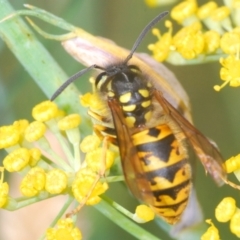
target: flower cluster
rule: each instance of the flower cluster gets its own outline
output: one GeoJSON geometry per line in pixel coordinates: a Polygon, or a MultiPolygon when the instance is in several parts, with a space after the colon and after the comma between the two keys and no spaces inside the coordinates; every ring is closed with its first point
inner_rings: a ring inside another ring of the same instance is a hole
{"type": "MultiPolygon", "coordinates": [[[[216,219],[220,222],[226,222],[230,221],[230,231],[238,237],[240,237],[240,210],[237,208],[235,199],[231,197],[225,197],[218,205],[215,210],[215,215],[216,219]]],[[[230,158],[225,162],[226,172],[229,173],[234,173],[239,181],[240,181],[240,154],[238,155],[230,158]]],[[[209,220],[209,219],[205,221],[211,225],[206,232],[202,237],[201,240],[215,239],[218,240],[220,239],[218,230],[214,225],[211,220],[209,220]]]]}
{"type": "MultiPolygon", "coordinates": [[[[34,121],[30,123],[26,120],[15,121],[12,125],[0,127],[0,148],[5,150],[9,153],[3,160],[3,167],[0,168],[1,175],[0,182],[0,207],[9,210],[15,210],[19,208],[38,201],[62,194],[68,195],[78,202],[79,206],[70,213],[68,213],[66,219],[56,219],[54,222],[58,220],[57,229],[53,228],[48,229],[46,236],[47,239],[81,239],[81,232],[73,224],[72,216],[78,212],[85,205],[95,205],[101,201],[101,196],[108,188],[108,182],[111,182],[111,177],[108,177],[111,167],[117,154],[117,148],[109,145],[107,141],[103,141],[96,135],[89,135],[81,139],[79,128],[81,122],[81,118],[79,114],[75,114],[65,115],[63,111],[58,108],[56,104],[50,101],[45,101],[35,106],[32,111],[34,121]],[[5,170],[9,172],[18,172],[22,177],[19,188],[22,195],[27,199],[31,199],[31,201],[24,202],[22,196],[18,199],[13,199],[9,194],[9,184],[3,180],[5,170]]],[[[142,205],[137,208],[135,215],[124,209],[123,212],[137,222],[146,222],[154,219],[154,213],[149,207],[142,205]]],[[[96,110],[101,108],[95,94],[88,93],[80,98],[86,106],[90,106],[96,110]]],[[[115,182],[117,177],[112,177],[115,182]]],[[[118,179],[123,180],[122,176],[118,179]]]]}
{"type": "MultiPolygon", "coordinates": [[[[230,221],[230,231],[234,234],[239,238],[240,236],[240,224],[239,226],[240,218],[240,209],[237,208],[235,199],[231,197],[226,197],[219,203],[215,210],[215,216],[218,221],[224,223],[230,221]]],[[[205,234],[202,236],[201,240],[206,240],[211,239],[220,240],[219,233],[218,235],[218,230],[213,224],[210,219],[205,221],[210,224],[211,224],[211,227],[209,227],[205,234]]]]}
{"type": "MultiPolygon", "coordinates": [[[[99,196],[105,192],[108,188],[106,181],[100,181],[103,176],[113,163],[115,155],[111,150],[106,149],[106,166],[104,163],[102,156],[105,150],[101,146],[101,141],[96,135],[90,135],[86,137],[81,141],[81,137],[79,129],[81,118],[78,114],[72,114],[65,116],[64,112],[59,109],[54,102],[46,101],[39,104],[33,108],[32,113],[34,121],[30,123],[26,120],[20,120],[15,122],[9,126],[4,126],[0,128],[0,147],[9,153],[3,160],[3,167],[1,167],[0,198],[0,207],[7,209],[14,208],[12,199],[8,194],[8,184],[3,181],[3,175],[4,169],[9,172],[17,172],[22,175],[22,179],[19,187],[22,195],[33,199],[43,195],[47,198],[53,195],[64,194],[73,194],[74,198],[82,205],[86,204],[91,205],[97,204],[101,200],[99,196]],[[101,176],[99,173],[101,168],[101,176]],[[86,153],[84,158],[83,153],[86,153]],[[81,145],[82,152],[80,150],[81,145]]],[[[69,228],[64,230],[65,234],[71,230],[69,228]]],[[[63,231],[58,230],[56,234],[63,231]]],[[[47,239],[56,239],[50,237],[47,239]]]]}
{"type": "Polygon", "coordinates": [[[233,87],[240,87],[240,17],[239,19],[240,8],[239,1],[235,0],[229,1],[225,1],[226,5],[222,6],[218,6],[216,2],[210,1],[199,7],[196,0],[184,0],[172,9],[171,14],[171,18],[183,26],[177,33],[173,34],[173,29],[172,22],[166,20],[165,24],[168,29],[166,33],[161,34],[158,29],[153,29],[153,33],[159,40],[155,43],[149,45],[149,50],[151,50],[154,58],[158,61],[165,61],[165,60],[178,65],[190,63],[198,63],[219,60],[222,66],[220,72],[220,77],[224,82],[221,86],[217,85],[213,88],[218,91],[228,84],[233,87]]]}

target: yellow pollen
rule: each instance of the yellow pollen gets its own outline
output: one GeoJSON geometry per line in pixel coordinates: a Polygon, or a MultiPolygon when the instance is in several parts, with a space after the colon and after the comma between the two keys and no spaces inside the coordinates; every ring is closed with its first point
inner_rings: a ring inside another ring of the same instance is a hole
{"type": "Polygon", "coordinates": [[[149,97],[149,91],[145,89],[141,89],[137,91],[141,94],[139,95],[143,96],[145,98],[149,97]]]}
{"type": "Polygon", "coordinates": [[[218,229],[216,228],[210,219],[206,220],[207,223],[211,225],[203,235],[202,234],[201,240],[220,240],[219,233],[218,229]]]}
{"type": "Polygon", "coordinates": [[[57,223],[57,228],[51,228],[47,229],[46,236],[47,236],[46,240],[58,240],[62,239],[71,240],[80,240],[82,239],[82,235],[80,231],[77,227],[74,227],[74,224],[72,219],[70,218],[66,218],[64,219],[60,219],[57,223]]]}
{"type": "Polygon", "coordinates": [[[238,32],[228,32],[224,33],[220,41],[220,46],[224,53],[229,54],[235,54],[240,51],[240,33],[238,32]]]}
{"type": "Polygon", "coordinates": [[[102,166],[103,164],[102,158],[104,149],[99,147],[99,148],[96,149],[92,151],[87,153],[86,156],[85,160],[87,164],[88,167],[95,172],[99,172],[103,167],[107,170],[110,169],[114,162],[115,154],[115,153],[109,150],[106,151],[105,156],[105,163],[104,161],[105,166],[102,166]]]}
{"type": "Polygon", "coordinates": [[[225,197],[217,206],[215,210],[215,215],[216,219],[220,222],[226,222],[230,220],[236,211],[237,210],[236,203],[235,199],[234,199],[231,197],[225,197]]]}
{"type": "Polygon", "coordinates": [[[179,23],[181,23],[187,18],[194,14],[197,10],[197,5],[195,0],[187,0],[180,3],[172,9],[171,13],[171,17],[179,23]]]}
{"type": "Polygon", "coordinates": [[[104,109],[106,107],[106,103],[103,101],[102,100],[97,93],[92,93],[94,94],[88,93],[84,94],[86,95],[80,96],[80,102],[82,106],[86,107],[90,107],[92,109],[96,110],[96,111],[104,109]]]}
{"type": "Polygon", "coordinates": [[[33,167],[37,164],[41,157],[41,151],[37,148],[33,148],[29,150],[30,154],[30,157],[29,164],[32,168],[33,167]]]}
{"type": "Polygon", "coordinates": [[[86,202],[87,205],[93,205],[98,203],[98,202],[102,199],[98,196],[102,194],[108,189],[108,184],[105,182],[102,183],[98,181],[99,177],[94,171],[88,168],[81,168],[76,175],[72,185],[72,191],[74,196],[78,202],[81,202],[90,192],[90,194],[86,202]],[[92,190],[91,192],[89,191],[92,190]]]}
{"type": "Polygon", "coordinates": [[[47,173],[46,174],[46,182],[45,187],[46,191],[50,193],[51,194],[59,194],[63,192],[66,188],[67,187],[68,179],[67,174],[63,171],[59,169],[53,169],[47,173]]]}
{"type": "Polygon", "coordinates": [[[142,102],[141,106],[144,108],[148,107],[149,105],[150,107],[151,101],[149,99],[148,101],[142,102]]]}
{"type": "Polygon", "coordinates": [[[239,154],[236,156],[232,157],[227,160],[226,159],[225,165],[227,174],[228,173],[230,173],[240,169],[240,154],[239,154]]]}
{"type": "Polygon", "coordinates": [[[60,130],[65,131],[71,129],[77,128],[80,124],[81,122],[81,118],[79,114],[71,114],[67,116],[58,121],[58,126],[60,130]]]}
{"type": "MultiPolygon", "coordinates": [[[[149,44],[148,47],[149,50],[152,51],[153,56],[157,61],[162,62],[167,58],[170,52],[170,49],[172,45],[172,24],[169,20],[165,21],[165,25],[168,29],[168,31],[162,35],[161,35],[159,30],[155,28],[152,31],[153,35],[155,35],[158,39],[158,41],[153,44],[149,44]]],[[[148,81],[148,85],[147,85],[149,88],[152,87],[150,83],[148,81]]]]}
{"type": "Polygon", "coordinates": [[[212,1],[209,1],[209,2],[205,4],[200,7],[199,8],[197,14],[199,18],[200,20],[201,18],[201,20],[209,17],[216,8],[217,10],[217,6],[216,2],[212,1]]]}
{"type": "Polygon", "coordinates": [[[239,226],[240,220],[240,210],[238,209],[231,219],[230,224],[230,228],[231,232],[237,236],[239,239],[240,235],[240,224],[239,226]]]}
{"type": "Polygon", "coordinates": [[[7,148],[17,144],[18,143],[20,138],[20,134],[17,127],[16,126],[10,125],[11,126],[6,126],[0,127],[0,149],[7,148]]]}
{"type": "Polygon", "coordinates": [[[7,171],[12,172],[20,171],[24,168],[26,167],[29,162],[30,158],[30,153],[28,149],[24,148],[18,148],[9,154],[4,158],[3,163],[4,166],[7,171]]]}
{"type": "Polygon", "coordinates": [[[93,94],[92,94],[88,92],[89,93],[83,94],[85,95],[80,95],[80,102],[83,107],[89,107],[91,100],[93,94]]]}
{"type": "Polygon", "coordinates": [[[33,121],[35,122],[30,123],[28,127],[26,128],[25,133],[25,137],[27,141],[32,142],[39,140],[42,136],[43,137],[46,131],[46,127],[44,123],[37,121],[33,121]]]}
{"type": "Polygon", "coordinates": [[[203,36],[204,36],[205,46],[204,51],[207,53],[212,53],[214,52],[219,48],[220,44],[220,37],[219,33],[213,30],[212,30],[205,32],[203,36]]]}
{"type": "Polygon", "coordinates": [[[221,21],[226,18],[230,15],[230,10],[227,6],[223,6],[221,7],[220,7],[216,9],[212,12],[211,17],[214,21],[221,21]]]}
{"type": "Polygon", "coordinates": [[[30,197],[38,195],[40,191],[44,189],[46,178],[46,177],[45,173],[43,169],[39,167],[33,167],[22,180],[21,184],[20,185],[20,190],[23,196],[30,197]]]}
{"type": "Polygon", "coordinates": [[[220,58],[220,62],[222,65],[223,66],[220,71],[220,76],[221,78],[224,82],[221,86],[217,85],[213,86],[216,91],[219,91],[225,86],[229,83],[229,85],[233,87],[237,87],[240,86],[240,60],[234,56],[231,55],[226,58],[220,58]]]}
{"type": "Polygon", "coordinates": [[[35,106],[32,111],[32,115],[35,120],[40,121],[42,122],[47,121],[51,119],[56,117],[58,113],[58,109],[57,105],[53,102],[49,101],[45,101],[35,106]]]}
{"type": "Polygon", "coordinates": [[[24,133],[25,131],[25,130],[29,124],[29,121],[28,121],[24,119],[16,121],[13,123],[13,126],[17,128],[20,134],[24,133]]]}
{"type": "Polygon", "coordinates": [[[134,111],[136,109],[136,105],[128,105],[126,106],[122,106],[123,111],[130,112],[134,111]]]}
{"type": "Polygon", "coordinates": [[[232,4],[233,8],[240,8],[240,0],[233,0],[232,4]]]}
{"type": "Polygon", "coordinates": [[[174,37],[173,39],[173,43],[177,50],[183,57],[187,59],[191,59],[195,58],[200,54],[203,52],[205,43],[204,42],[204,38],[202,32],[200,31],[202,26],[199,22],[195,22],[195,23],[187,27],[182,28],[174,37]]]}
{"type": "Polygon", "coordinates": [[[131,96],[131,92],[127,92],[129,93],[126,93],[120,96],[119,101],[122,103],[128,103],[130,101],[132,94],[131,96]]]}
{"type": "Polygon", "coordinates": [[[94,150],[98,148],[101,142],[98,136],[94,135],[88,135],[90,136],[86,136],[82,141],[80,145],[80,148],[83,153],[86,153],[94,150]]]}
{"type": "Polygon", "coordinates": [[[145,205],[140,205],[138,206],[137,207],[135,212],[137,216],[137,217],[144,221],[145,222],[147,222],[153,220],[155,215],[152,209],[149,207],[145,205]]]}

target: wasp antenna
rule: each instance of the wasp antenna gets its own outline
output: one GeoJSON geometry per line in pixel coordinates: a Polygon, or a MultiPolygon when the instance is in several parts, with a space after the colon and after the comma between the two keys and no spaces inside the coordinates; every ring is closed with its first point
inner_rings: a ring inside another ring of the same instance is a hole
{"type": "Polygon", "coordinates": [[[94,68],[97,69],[105,70],[105,69],[99,66],[94,64],[95,65],[92,65],[78,72],[72,76],[61,85],[52,96],[50,100],[51,101],[52,101],[57,98],[56,97],[62,93],[64,89],[68,87],[68,85],[69,85],[81,76],[85,74],[87,72],[94,68]]]}
{"type": "Polygon", "coordinates": [[[135,42],[132,48],[130,53],[126,58],[123,63],[124,64],[126,64],[132,57],[135,51],[141,42],[142,40],[151,28],[163,18],[170,12],[166,11],[164,12],[163,12],[156,17],[144,28],[135,42]]]}

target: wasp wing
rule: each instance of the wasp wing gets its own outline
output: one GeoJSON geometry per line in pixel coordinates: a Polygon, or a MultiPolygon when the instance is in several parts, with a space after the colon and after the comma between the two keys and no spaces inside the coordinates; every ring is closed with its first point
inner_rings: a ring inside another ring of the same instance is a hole
{"type": "Polygon", "coordinates": [[[227,180],[226,173],[223,162],[223,158],[215,146],[198,130],[178,112],[162,95],[158,90],[154,90],[154,95],[155,97],[162,107],[165,113],[170,116],[183,132],[186,137],[187,137],[195,152],[201,161],[204,167],[206,172],[208,172],[216,183],[220,186],[224,184],[227,180]]]}
{"type": "Polygon", "coordinates": [[[133,195],[140,200],[141,200],[148,204],[152,204],[152,192],[150,188],[150,185],[146,178],[145,173],[141,165],[141,161],[138,156],[137,151],[132,141],[131,136],[131,131],[125,123],[124,117],[122,111],[119,106],[115,99],[108,100],[108,102],[112,115],[117,137],[120,154],[122,165],[123,170],[125,177],[126,182],[133,195]]]}

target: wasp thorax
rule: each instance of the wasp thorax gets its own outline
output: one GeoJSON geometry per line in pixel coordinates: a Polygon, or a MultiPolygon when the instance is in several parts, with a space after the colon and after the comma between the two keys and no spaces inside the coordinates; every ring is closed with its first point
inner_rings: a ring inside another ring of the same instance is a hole
{"type": "MultiPolygon", "coordinates": [[[[101,84],[100,92],[107,92],[108,98],[116,98],[119,104],[122,109],[126,122],[129,127],[136,127],[145,125],[147,121],[151,118],[152,112],[152,98],[150,93],[151,91],[151,87],[144,77],[139,69],[133,66],[129,66],[122,69],[106,79],[104,84],[101,84]]],[[[101,80],[99,83],[103,81],[101,80]]]]}

